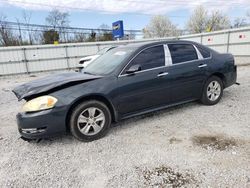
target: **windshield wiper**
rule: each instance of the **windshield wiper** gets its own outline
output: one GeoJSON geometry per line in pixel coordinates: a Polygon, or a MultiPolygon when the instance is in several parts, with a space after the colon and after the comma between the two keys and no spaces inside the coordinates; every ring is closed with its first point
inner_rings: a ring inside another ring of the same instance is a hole
{"type": "Polygon", "coordinates": [[[89,72],[88,72],[85,71],[82,73],[92,75],[97,75],[89,72]]]}

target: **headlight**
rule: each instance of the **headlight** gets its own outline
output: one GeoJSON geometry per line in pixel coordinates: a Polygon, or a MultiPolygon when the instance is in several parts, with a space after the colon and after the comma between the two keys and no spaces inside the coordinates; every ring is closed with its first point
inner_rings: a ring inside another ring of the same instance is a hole
{"type": "Polygon", "coordinates": [[[43,110],[49,109],[54,107],[57,101],[58,100],[54,97],[50,96],[40,96],[42,97],[38,97],[31,100],[25,103],[22,109],[22,111],[27,112],[33,112],[43,110]]]}

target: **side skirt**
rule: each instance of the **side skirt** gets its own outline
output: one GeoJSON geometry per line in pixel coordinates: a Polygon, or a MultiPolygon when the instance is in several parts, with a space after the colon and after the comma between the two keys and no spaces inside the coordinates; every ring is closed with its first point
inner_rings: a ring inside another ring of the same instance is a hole
{"type": "Polygon", "coordinates": [[[196,99],[190,99],[192,100],[187,100],[180,102],[166,105],[154,108],[150,108],[142,111],[138,111],[136,112],[123,115],[120,120],[126,119],[137,116],[153,112],[157,111],[171,107],[176,106],[178,105],[187,103],[192,102],[198,100],[196,99]]]}

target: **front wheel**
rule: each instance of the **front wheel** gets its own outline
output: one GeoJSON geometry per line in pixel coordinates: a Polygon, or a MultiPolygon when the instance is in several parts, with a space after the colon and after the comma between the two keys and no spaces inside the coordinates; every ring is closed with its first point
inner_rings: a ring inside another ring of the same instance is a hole
{"type": "Polygon", "coordinates": [[[206,105],[213,105],[217,104],[220,100],[223,94],[223,85],[222,81],[219,77],[215,76],[211,76],[206,82],[204,86],[202,95],[201,100],[202,103],[206,105]]]}
{"type": "Polygon", "coordinates": [[[87,101],[82,103],[75,107],[71,115],[70,120],[70,129],[73,136],[79,140],[87,142],[92,141],[98,139],[102,137],[108,132],[111,122],[111,115],[109,110],[107,106],[103,103],[95,100],[90,100],[92,101],[87,101]]]}

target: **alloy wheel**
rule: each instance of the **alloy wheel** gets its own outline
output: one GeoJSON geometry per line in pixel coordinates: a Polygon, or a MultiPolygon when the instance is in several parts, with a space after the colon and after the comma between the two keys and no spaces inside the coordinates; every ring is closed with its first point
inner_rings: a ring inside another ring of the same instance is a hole
{"type": "Polygon", "coordinates": [[[207,88],[207,98],[211,101],[215,101],[220,97],[221,93],[221,86],[218,81],[213,80],[215,81],[210,82],[207,88]]]}
{"type": "Polygon", "coordinates": [[[80,114],[77,121],[77,126],[80,132],[85,135],[87,136],[91,136],[95,135],[100,132],[105,124],[105,116],[102,110],[98,108],[94,107],[90,107],[86,109],[81,113],[80,114]]]}

